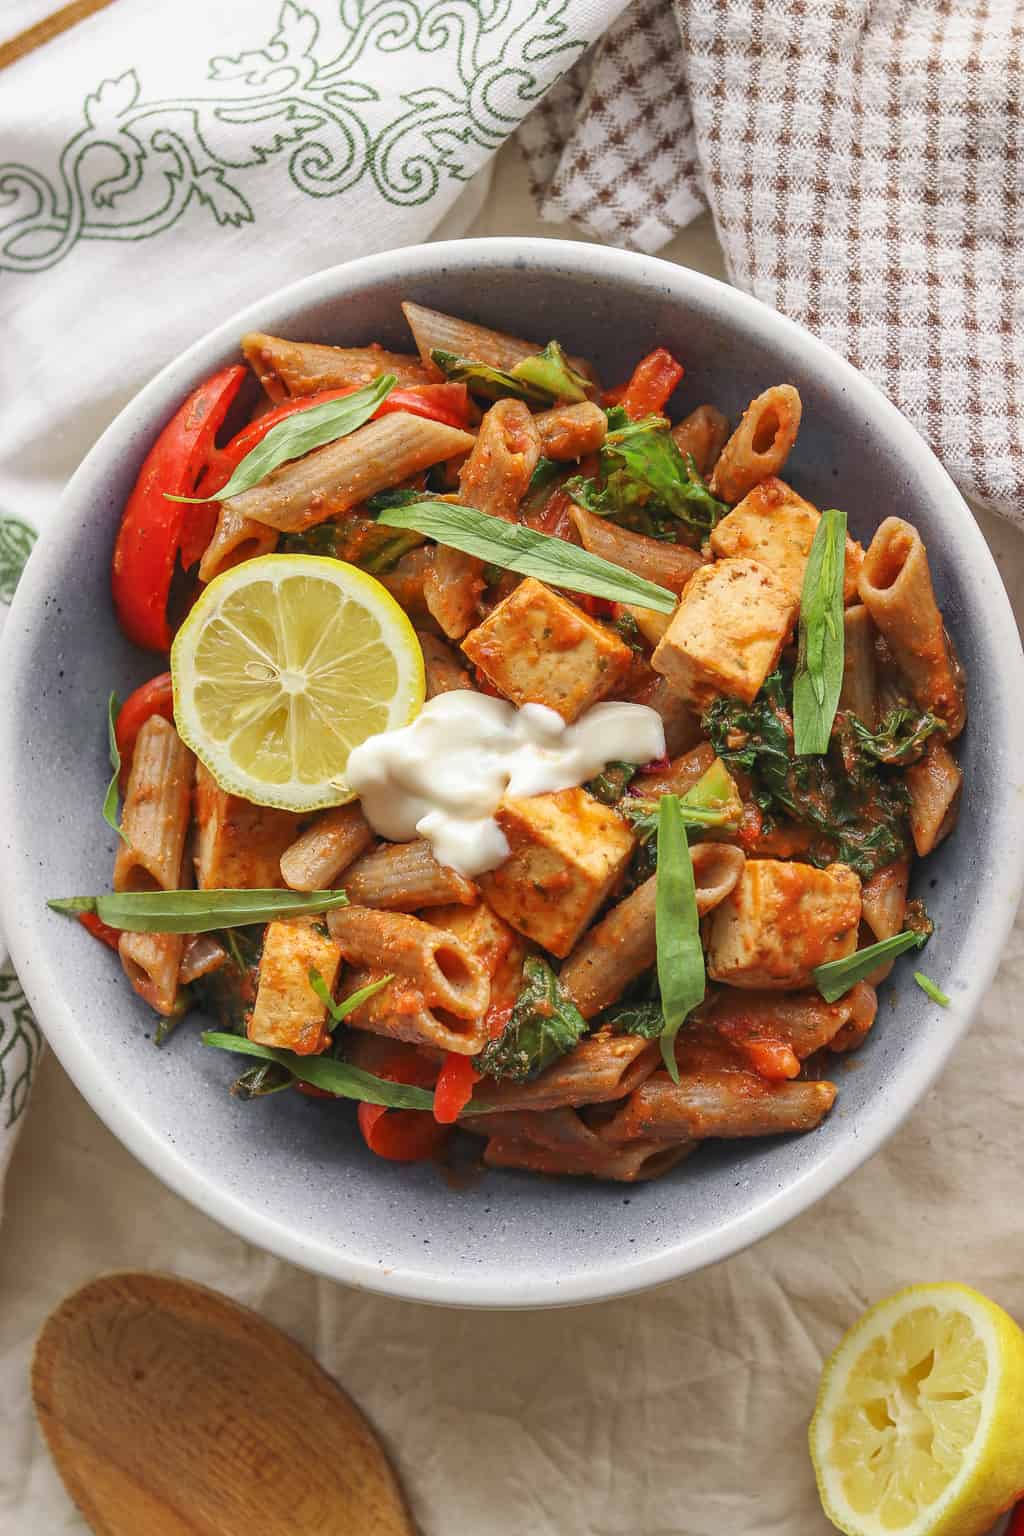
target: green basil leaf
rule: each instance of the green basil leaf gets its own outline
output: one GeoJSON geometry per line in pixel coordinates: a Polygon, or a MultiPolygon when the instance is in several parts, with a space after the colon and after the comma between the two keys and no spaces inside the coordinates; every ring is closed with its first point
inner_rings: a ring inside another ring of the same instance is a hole
{"type": "Polygon", "coordinates": [[[913,948],[919,949],[929,940],[927,935],[909,929],[859,950],[849,957],[824,964],[816,968],[813,973],[815,984],[827,1003],[833,1003],[843,996],[858,982],[865,979],[884,960],[897,957],[913,948]]]}
{"type": "Polygon", "coordinates": [[[945,1008],[950,1006],[950,997],[938,987],[933,981],[920,971],[914,971],[914,978],[915,982],[933,1002],[945,1008]]]}
{"type": "Polygon", "coordinates": [[[301,892],[279,889],[240,889],[236,890],[186,890],[104,894],[50,900],[47,904],[52,910],[69,916],[84,912],[96,913],[109,926],[123,931],[148,932],[195,933],[267,922],[277,918],[323,913],[348,904],[345,892],[340,890],[301,892]]]}
{"type": "Polygon", "coordinates": [[[121,765],[121,760],[116,738],[116,719],[120,709],[119,701],[115,692],[111,692],[108,702],[108,746],[112,775],[103,802],[102,812],[104,819],[123,841],[127,841],[119,825],[118,812],[118,784],[121,765]]]}
{"type": "Polygon", "coordinates": [[[657,973],[662,1002],[664,1026],[661,1036],[662,1057],[673,1081],[678,1082],[679,1076],[674,1050],[674,1040],[686,1017],[704,998],[706,987],[704,955],[701,940],[693,870],[679,798],[667,794],[660,799],[658,830],[658,871],[656,897],[656,933],[657,973]]]}
{"type": "Polygon", "coordinates": [[[250,489],[283,463],[300,458],[314,450],[349,434],[367,422],[398,381],[393,374],[384,374],[354,393],[297,411],[269,430],[264,437],[237,465],[226,485],[210,497],[187,497],[164,493],[168,500],[193,503],[212,501],[223,502],[250,489]]]}
{"type": "Polygon", "coordinates": [[[289,1070],[295,1078],[340,1097],[392,1108],[414,1109],[433,1112],[434,1095],[431,1091],[382,1079],[347,1063],[328,1056],[300,1056],[292,1051],[264,1046],[237,1035],[208,1031],[201,1034],[203,1045],[275,1062],[289,1070]]]}
{"type": "Polygon", "coordinates": [[[472,393],[492,401],[504,398],[516,398],[532,406],[545,407],[553,404],[550,392],[493,366],[438,349],[431,349],[431,358],[450,382],[464,383],[472,393]]]}
{"type": "Polygon", "coordinates": [[[513,378],[544,391],[555,401],[579,403],[585,400],[590,382],[586,377],[571,367],[559,343],[553,340],[539,353],[524,359],[513,367],[510,374],[513,378]]]}
{"type": "Polygon", "coordinates": [[[794,749],[797,756],[816,755],[827,753],[843,680],[845,647],[843,596],[845,569],[846,514],[834,508],[823,512],[813,540],[805,572],[801,598],[798,659],[793,686],[794,749]]]}
{"type": "Polygon", "coordinates": [[[438,542],[501,567],[576,592],[634,604],[664,613],[672,613],[678,601],[674,593],[563,540],[453,502],[424,501],[382,511],[378,523],[395,528],[413,528],[438,542]]]}
{"type": "Polygon", "coordinates": [[[475,1062],[478,1072],[495,1078],[524,1082],[531,1080],[576,1045],[586,1032],[587,1024],[550,966],[538,957],[530,955],[524,965],[522,987],[516,999],[510,1019],[501,1034],[487,1044],[475,1062]]]}
{"type": "Polygon", "coordinates": [[[336,1004],[323,977],[317,969],[313,968],[308,973],[308,978],[311,988],[320,1001],[324,1004],[334,1025],[341,1023],[355,1010],[387,986],[394,978],[394,973],[390,973],[380,979],[367,984],[336,1004]]]}

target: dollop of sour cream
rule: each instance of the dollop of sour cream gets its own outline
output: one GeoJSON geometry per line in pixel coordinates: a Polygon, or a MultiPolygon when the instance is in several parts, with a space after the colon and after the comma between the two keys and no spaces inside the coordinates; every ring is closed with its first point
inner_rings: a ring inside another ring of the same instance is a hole
{"type": "Polygon", "coordinates": [[[470,878],[497,866],[509,855],[509,846],[493,814],[504,796],[530,796],[582,785],[615,760],[639,765],[665,755],[664,727],[659,714],[647,706],[625,702],[596,703],[570,726],[550,707],[529,703],[518,709],[505,701],[462,689],[435,696],[409,726],[372,736],[350,753],[346,777],[361,799],[364,814],[378,835],[399,843],[419,836],[428,840],[438,861],[470,878]]]}

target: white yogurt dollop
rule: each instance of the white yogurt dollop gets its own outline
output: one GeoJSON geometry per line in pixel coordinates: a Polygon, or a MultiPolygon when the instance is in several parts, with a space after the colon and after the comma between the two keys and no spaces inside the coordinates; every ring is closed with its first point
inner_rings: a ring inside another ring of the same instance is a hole
{"type": "Polygon", "coordinates": [[[473,691],[461,690],[442,694],[427,702],[417,719],[407,727],[371,737],[351,752],[346,777],[361,799],[364,815],[378,834],[393,841],[408,841],[420,835],[429,841],[436,858],[469,878],[495,867],[508,856],[509,846],[493,814],[504,796],[529,796],[584,784],[612,761],[640,764],[665,755],[664,727],[660,716],[650,707],[626,702],[597,703],[570,726],[554,710],[539,704],[514,705],[473,691]]]}

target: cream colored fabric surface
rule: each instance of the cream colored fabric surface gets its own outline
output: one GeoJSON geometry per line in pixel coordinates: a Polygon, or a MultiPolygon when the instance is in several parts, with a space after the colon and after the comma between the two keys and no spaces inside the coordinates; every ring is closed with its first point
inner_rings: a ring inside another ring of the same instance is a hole
{"type": "MultiPolygon", "coordinates": [[[[998,977],[971,1034],[933,1092],[880,1155],[812,1211],[752,1251],[654,1293],[584,1309],[526,1315],[442,1311],[363,1295],[312,1277],[233,1238],[169,1192],[119,1146],[76,1092],[50,1053],[41,1065],[35,1100],[9,1173],[0,1248],[0,1534],[24,1536],[83,1530],[52,1469],[31,1415],[27,1376],[33,1336],[48,1311],[70,1290],[104,1269],[136,1267],[173,1271],[217,1287],[256,1308],[311,1349],[377,1423],[402,1474],[424,1536],[826,1536],[804,1444],[820,1364],[843,1330],[870,1301],[915,1280],[953,1278],[973,1283],[1024,1319],[1024,1271],[1020,1199],[1024,1166],[1018,1105],[1024,1074],[1024,925],[1020,921],[998,977]]],[[[488,200],[471,233],[538,233],[514,149],[502,154],[488,200]]],[[[982,520],[1020,615],[1024,613],[1024,542],[1008,523],[982,520]]],[[[703,222],[673,243],[666,255],[720,273],[714,238],[703,222]]]]}

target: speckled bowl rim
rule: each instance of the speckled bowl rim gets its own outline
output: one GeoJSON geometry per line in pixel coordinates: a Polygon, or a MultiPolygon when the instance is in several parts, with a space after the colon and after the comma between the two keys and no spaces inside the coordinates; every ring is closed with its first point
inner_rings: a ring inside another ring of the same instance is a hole
{"type": "MultiPolygon", "coordinates": [[[[0,870],[0,921],[31,1006],[66,1071],[100,1118],[137,1158],[172,1189],[239,1236],[295,1264],[358,1288],[433,1304],[499,1308],[562,1306],[603,1300],[656,1286],[724,1259],[776,1230],[827,1194],[877,1151],[926,1093],[966,1029],[996,970],[1020,898],[1024,843],[1024,794],[1006,795],[1005,857],[990,873],[986,904],[992,919],[970,965],[970,979],[948,1012],[944,1047],[903,1074],[896,1089],[842,1141],[829,1160],[747,1214],[697,1239],[621,1267],[621,1273],[582,1275],[563,1283],[551,1280],[384,1273],[309,1235],[297,1235],[204,1178],[143,1122],[125,1096],[108,1099],[109,1086],[76,1030],[73,1005],[48,976],[47,951],[54,938],[41,913],[26,924],[15,860],[0,870]]],[[[1024,700],[1024,656],[1012,610],[983,536],[954,484],[917,432],[870,381],[796,323],[718,280],[651,257],[581,243],[536,239],[501,238],[440,242],[367,257],[317,273],[277,291],[234,315],[170,363],[123,409],[72,476],[52,524],[37,543],[17,591],[0,652],[0,761],[12,761],[18,749],[11,728],[14,677],[31,647],[26,634],[43,622],[43,597],[62,577],[61,521],[126,444],[167,417],[195,379],[211,369],[244,331],[260,328],[268,308],[286,303],[313,307],[364,283],[415,277],[443,268],[452,284],[488,264],[526,263],[532,272],[567,273],[607,284],[626,280],[726,310],[730,324],[766,345],[798,342],[810,363],[845,396],[844,409],[883,426],[936,510],[960,559],[984,569],[995,585],[986,619],[1005,656],[1003,683],[1010,695],[1024,700]]],[[[1006,760],[1024,764],[1024,709],[1004,718],[1006,760]]]]}

